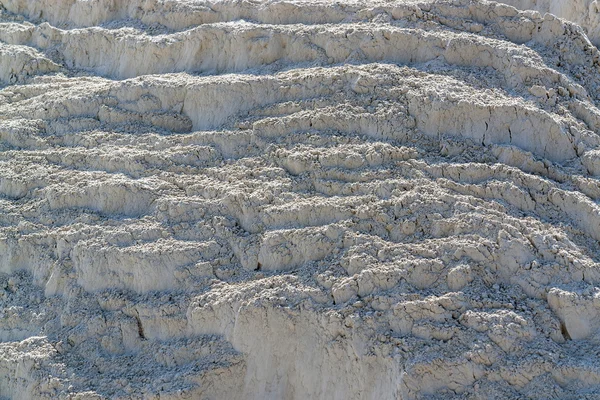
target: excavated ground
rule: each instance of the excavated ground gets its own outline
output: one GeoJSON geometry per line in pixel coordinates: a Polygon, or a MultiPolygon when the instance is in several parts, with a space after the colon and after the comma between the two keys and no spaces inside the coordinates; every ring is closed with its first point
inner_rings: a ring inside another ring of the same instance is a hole
{"type": "Polygon", "coordinates": [[[0,399],[537,399],[598,399],[600,395],[600,93],[599,13],[597,1],[505,1],[536,12],[482,0],[381,0],[336,2],[323,0],[0,0],[0,399]],[[576,22],[558,19],[546,10],[576,22]]]}

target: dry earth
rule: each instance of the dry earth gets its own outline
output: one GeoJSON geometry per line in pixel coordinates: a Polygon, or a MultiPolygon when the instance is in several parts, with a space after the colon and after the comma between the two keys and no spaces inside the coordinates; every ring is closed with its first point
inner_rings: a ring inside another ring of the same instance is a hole
{"type": "Polygon", "coordinates": [[[600,393],[600,51],[598,0],[506,1],[531,11],[482,0],[327,1],[323,0],[0,0],[0,399],[599,399],[600,393]]]}

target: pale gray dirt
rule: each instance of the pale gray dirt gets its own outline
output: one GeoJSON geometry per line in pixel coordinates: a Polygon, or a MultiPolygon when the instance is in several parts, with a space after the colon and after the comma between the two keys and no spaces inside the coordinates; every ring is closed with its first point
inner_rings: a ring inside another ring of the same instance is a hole
{"type": "Polygon", "coordinates": [[[328,1],[78,0],[0,0],[0,399],[599,399],[600,391],[600,62],[597,0],[514,2],[525,10],[482,0],[328,1]]]}

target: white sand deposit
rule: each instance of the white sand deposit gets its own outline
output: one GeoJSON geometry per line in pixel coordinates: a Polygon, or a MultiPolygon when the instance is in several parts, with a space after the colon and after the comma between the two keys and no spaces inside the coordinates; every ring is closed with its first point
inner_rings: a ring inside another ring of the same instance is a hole
{"type": "Polygon", "coordinates": [[[306,399],[360,400],[365,399],[600,399],[600,51],[600,7],[597,0],[505,0],[518,7],[481,0],[0,0],[0,399],[211,399],[215,400],[306,399]]]}

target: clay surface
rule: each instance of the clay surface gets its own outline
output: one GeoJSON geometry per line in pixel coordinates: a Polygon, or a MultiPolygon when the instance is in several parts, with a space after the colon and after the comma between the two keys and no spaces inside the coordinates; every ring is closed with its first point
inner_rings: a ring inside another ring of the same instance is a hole
{"type": "Polygon", "coordinates": [[[0,0],[0,399],[471,399],[600,399],[600,103],[600,7],[597,1],[373,0],[365,1],[279,0],[0,0]]]}

